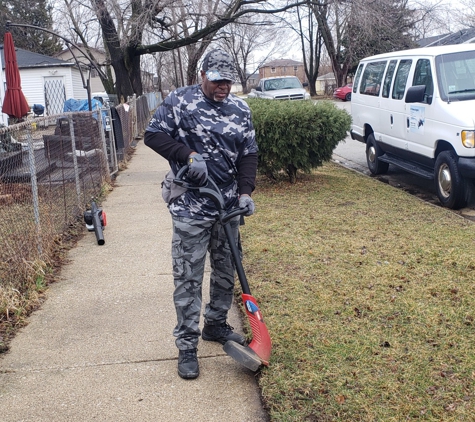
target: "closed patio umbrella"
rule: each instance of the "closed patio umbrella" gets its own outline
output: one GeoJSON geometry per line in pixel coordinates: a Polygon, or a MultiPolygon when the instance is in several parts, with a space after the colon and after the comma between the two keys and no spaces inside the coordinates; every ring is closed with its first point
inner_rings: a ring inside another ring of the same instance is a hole
{"type": "Polygon", "coordinates": [[[10,32],[6,32],[4,36],[4,58],[5,66],[6,88],[5,96],[2,107],[2,112],[14,118],[20,119],[27,115],[30,110],[28,103],[22,91],[21,84],[21,80],[17,62],[16,54],[13,39],[10,32]]]}

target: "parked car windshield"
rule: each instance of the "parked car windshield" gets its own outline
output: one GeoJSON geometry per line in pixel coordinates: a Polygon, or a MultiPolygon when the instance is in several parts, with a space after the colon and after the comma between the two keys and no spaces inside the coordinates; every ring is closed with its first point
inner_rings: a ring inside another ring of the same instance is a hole
{"type": "Polygon", "coordinates": [[[267,91],[274,90],[289,89],[302,88],[302,86],[300,82],[297,78],[275,78],[277,79],[273,79],[265,81],[264,86],[264,90],[267,91]]]}
{"type": "Polygon", "coordinates": [[[458,101],[471,100],[475,99],[475,51],[461,52],[441,55],[436,57],[436,63],[438,83],[441,98],[445,101],[458,101]]]}

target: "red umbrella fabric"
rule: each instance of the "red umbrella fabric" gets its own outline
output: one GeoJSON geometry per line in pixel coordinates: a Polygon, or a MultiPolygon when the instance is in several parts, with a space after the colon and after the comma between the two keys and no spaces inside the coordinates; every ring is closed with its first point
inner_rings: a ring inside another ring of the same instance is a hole
{"type": "Polygon", "coordinates": [[[17,62],[16,53],[13,40],[11,33],[6,32],[4,36],[4,57],[5,65],[6,91],[4,101],[3,100],[2,112],[12,117],[20,119],[24,117],[30,110],[28,103],[22,91],[21,84],[21,80],[17,62]]]}

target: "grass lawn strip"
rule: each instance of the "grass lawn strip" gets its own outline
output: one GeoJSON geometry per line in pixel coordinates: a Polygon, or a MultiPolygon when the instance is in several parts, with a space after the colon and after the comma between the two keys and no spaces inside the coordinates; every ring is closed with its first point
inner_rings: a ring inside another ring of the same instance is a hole
{"type": "Polygon", "coordinates": [[[264,400],[273,421],[399,421],[407,419],[473,421],[475,373],[475,258],[475,226],[445,209],[432,206],[387,185],[329,163],[313,174],[302,176],[295,185],[259,179],[254,197],[258,212],[242,228],[245,266],[253,294],[261,307],[273,341],[273,351],[270,367],[263,370],[259,380],[264,400]]]}

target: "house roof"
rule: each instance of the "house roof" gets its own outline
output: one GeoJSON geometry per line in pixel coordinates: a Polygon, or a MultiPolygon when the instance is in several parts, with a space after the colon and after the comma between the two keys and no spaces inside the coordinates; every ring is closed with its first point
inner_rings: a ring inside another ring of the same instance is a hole
{"type": "Polygon", "coordinates": [[[422,47],[436,46],[449,45],[471,43],[475,42],[475,27],[470,27],[457,31],[453,33],[449,33],[442,35],[425,38],[418,41],[418,44],[422,47]]]}
{"type": "MultiPolygon", "coordinates": [[[[90,61],[89,57],[85,56],[82,52],[86,52],[87,48],[83,44],[79,43],[75,46],[71,45],[71,50],[68,48],[63,49],[62,51],[54,55],[54,57],[63,60],[63,56],[65,59],[65,61],[72,62],[75,60],[74,57],[75,55],[79,62],[89,65],[90,61]],[[79,47],[82,51],[78,50],[79,47]]],[[[95,55],[97,60],[106,61],[106,54],[104,50],[96,49],[98,48],[89,47],[88,49],[95,55]]]]}
{"type": "Polygon", "coordinates": [[[317,80],[335,80],[335,77],[333,72],[330,72],[323,75],[317,77],[317,80]]]}
{"type": "MultiPolygon", "coordinates": [[[[19,69],[33,68],[46,67],[58,67],[62,66],[71,67],[76,65],[53,57],[47,56],[37,53],[32,52],[18,48],[15,48],[16,52],[18,65],[19,69]]],[[[0,44],[0,53],[2,61],[2,66],[5,70],[5,65],[3,44],[0,44]]]]}
{"type": "MultiPolygon", "coordinates": [[[[78,47],[83,51],[87,49],[87,48],[93,52],[98,54],[105,55],[105,51],[94,47],[88,47],[85,45],[81,43],[77,43],[76,45],[72,45],[70,46],[72,50],[78,51],[78,47]]],[[[63,48],[60,52],[55,54],[55,57],[61,56],[65,53],[69,52],[70,49],[66,47],[67,48],[63,48]]]]}
{"type": "Polygon", "coordinates": [[[290,59],[276,59],[278,60],[273,60],[269,62],[262,65],[261,67],[275,67],[294,66],[303,65],[303,63],[301,62],[290,59]]]}

